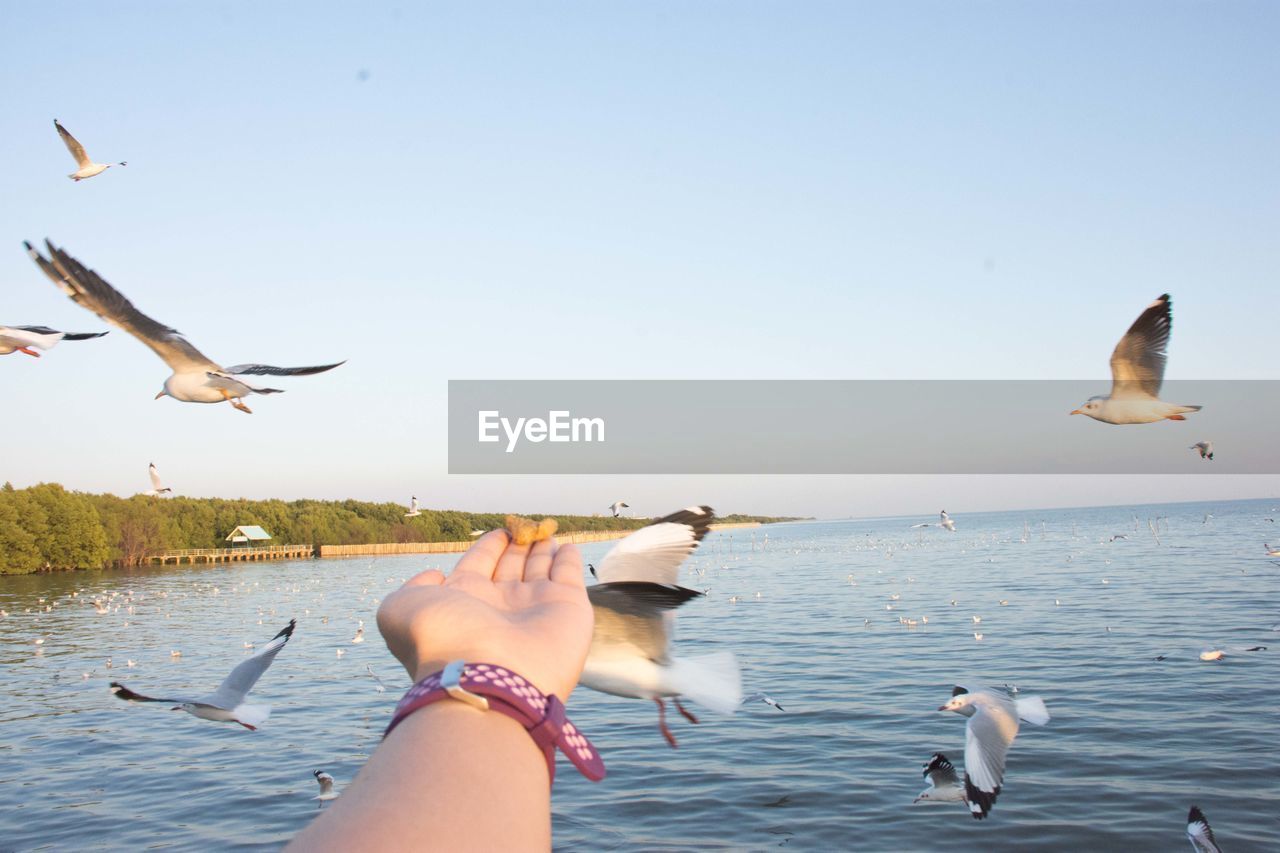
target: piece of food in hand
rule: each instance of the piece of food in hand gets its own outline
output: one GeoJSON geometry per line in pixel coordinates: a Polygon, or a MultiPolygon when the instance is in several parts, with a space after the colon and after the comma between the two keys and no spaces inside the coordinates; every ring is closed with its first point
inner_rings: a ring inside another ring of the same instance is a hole
{"type": "Polygon", "coordinates": [[[511,537],[512,543],[521,546],[526,546],[553,537],[558,527],[556,520],[552,518],[545,518],[539,522],[529,519],[514,515],[508,515],[505,520],[505,528],[511,537]]]}

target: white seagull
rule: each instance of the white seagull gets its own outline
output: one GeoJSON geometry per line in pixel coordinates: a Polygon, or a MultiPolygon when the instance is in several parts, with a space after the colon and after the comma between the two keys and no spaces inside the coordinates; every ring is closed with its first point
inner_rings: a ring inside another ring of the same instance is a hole
{"type": "Polygon", "coordinates": [[[926,522],[911,525],[911,529],[933,527],[938,527],[946,529],[951,532],[956,532],[955,524],[946,511],[942,510],[940,513],[940,521],[933,523],[926,522]]]}
{"type": "Polygon", "coordinates": [[[312,772],[319,785],[320,794],[312,799],[316,800],[325,801],[334,799],[339,796],[338,792],[334,790],[334,778],[328,773],[322,770],[317,770],[312,772]]]}
{"type": "Polygon", "coordinates": [[[1045,725],[1051,718],[1042,700],[1037,697],[1012,696],[1005,689],[979,688],[971,691],[962,686],[956,686],[950,701],[939,707],[938,711],[953,711],[967,717],[966,736],[964,788],[971,815],[976,819],[984,819],[992,808],[1001,790],[1007,751],[1018,733],[1020,720],[1037,725],[1045,725]]]}
{"type": "Polygon", "coordinates": [[[173,704],[172,710],[183,710],[201,719],[225,722],[235,722],[250,730],[254,730],[269,718],[271,705],[249,705],[244,702],[248,693],[270,665],[292,635],[296,622],[290,619],[289,624],[272,638],[261,652],[241,662],[232,671],[214,692],[198,699],[153,698],[138,694],[117,682],[110,682],[111,691],[120,699],[141,702],[161,702],[173,704]]]}
{"type": "Polygon", "coordinates": [[[678,697],[686,697],[719,713],[732,714],[742,702],[740,675],[735,655],[727,651],[680,659],[671,655],[676,608],[703,593],[677,585],[680,564],[695,550],[708,531],[715,514],[709,506],[694,506],[661,518],[619,541],[593,571],[600,582],[587,590],[595,615],[592,643],[581,678],[582,685],[616,696],[651,699],[658,705],[660,730],[672,748],[678,744],[665,722],[665,697],[672,697],[677,710],[692,723],[699,720],[682,705],[678,697]]]}
{"type": "Polygon", "coordinates": [[[150,463],[149,468],[149,478],[153,488],[143,493],[146,496],[150,496],[157,497],[165,493],[172,494],[172,489],[163,485],[158,474],[158,471],[154,463],[150,463]]]}
{"type": "Polygon", "coordinates": [[[126,162],[122,161],[112,164],[103,164],[95,163],[91,160],[78,140],[55,119],[54,123],[57,131],[68,150],[76,161],[78,167],[77,171],[67,175],[71,179],[77,182],[97,175],[114,165],[127,166],[126,162]]]}
{"type": "Polygon", "coordinates": [[[421,515],[418,502],[416,496],[412,496],[408,511],[404,513],[404,517],[416,517],[421,515]]]}
{"type": "Polygon", "coordinates": [[[1212,828],[1203,813],[1198,806],[1192,805],[1189,810],[1186,830],[1187,836],[1193,849],[1197,853],[1222,853],[1216,842],[1212,828]]]}
{"type": "Polygon", "coordinates": [[[28,242],[24,244],[33,260],[59,288],[78,304],[95,313],[104,320],[136,337],[166,362],[173,371],[156,399],[166,396],[185,402],[206,403],[230,402],[232,406],[246,413],[253,413],[240,399],[253,393],[260,394],[282,393],[281,389],[255,387],[241,377],[248,375],[267,375],[282,376],[311,375],[332,369],[345,362],[316,366],[291,368],[257,364],[243,364],[225,368],[205,357],[177,331],[153,320],[135,308],[127,298],[94,272],[46,240],[50,258],[44,258],[28,242]]]}
{"type": "Polygon", "coordinates": [[[1179,405],[1167,403],[1158,399],[1167,360],[1167,350],[1172,324],[1171,301],[1169,294],[1163,294],[1146,308],[1113,350],[1110,363],[1113,381],[1110,395],[1093,397],[1069,414],[1083,414],[1100,421],[1112,424],[1136,424],[1156,422],[1162,420],[1185,420],[1184,414],[1199,411],[1202,407],[1198,405],[1179,405]]]}
{"type": "Polygon", "coordinates": [[[76,341],[97,338],[103,336],[108,332],[88,333],[71,333],[63,332],[44,326],[0,326],[0,355],[6,355],[17,351],[39,359],[40,353],[35,350],[47,351],[63,340],[76,341]]]}
{"type": "Polygon", "coordinates": [[[918,795],[913,802],[965,802],[965,789],[961,784],[953,765],[943,753],[935,752],[923,766],[923,776],[929,779],[929,786],[918,795]]]}
{"type": "Polygon", "coordinates": [[[1212,461],[1214,457],[1214,447],[1212,441],[1200,441],[1191,446],[1187,449],[1197,450],[1201,458],[1212,461]]]}
{"type": "Polygon", "coordinates": [[[617,501],[609,507],[614,518],[621,517],[621,509],[630,508],[628,504],[622,501],[617,501]]]}
{"type": "Polygon", "coordinates": [[[785,711],[782,705],[766,693],[759,691],[744,699],[743,703],[758,701],[775,708],[779,711],[785,711]]]}

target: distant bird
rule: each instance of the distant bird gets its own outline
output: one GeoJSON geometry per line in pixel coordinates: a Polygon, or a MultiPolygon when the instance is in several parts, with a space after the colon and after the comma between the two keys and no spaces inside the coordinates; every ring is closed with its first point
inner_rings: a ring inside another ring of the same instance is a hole
{"type": "Polygon", "coordinates": [[[1268,544],[1264,542],[1264,550],[1266,551],[1266,555],[1270,557],[1280,557],[1280,548],[1274,549],[1268,544]]]}
{"type": "Polygon", "coordinates": [[[660,731],[672,748],[678,744],[666,724],[664,698],[671,697],[678,711],[692,723],[699,720],[679,702],[682,696],[721,713],[733,713],[741,703],[741,680],[736,659],[730,651],[679,659],[671,655],[676,607],[704,594],[677,585],[679,567],[707,534],[715,513],[708,506],[696,506],[665,516],[623,538],[606,554],[595,572],[600,582],[587,589],[595,614],[592,642],[581,678],[583,686],[621,697],[652,699],[658,706],[660,731]]]}
{"type": "Polygon", "coordinates": [[[158,474],[158,470],[154,463],[149,463],[149,478],[153,488],[143,493],[146,496],[153,496],[157,497],[163,494],[172,494],[172,489],[163,485],[158,474]]]}
{"type": "Polygon", "coordinates": [[[281,393],[281,389],[258,387],[241,378],[247,375],[295,376],[316,374],[335,368],[345,362],[318,366],[290,368],[256,364],[243,364],[224,368],[204,356],[177,331],[153,320],[135,308],[127,298],[94,272],[46,240],[50,256],[47,260],[28,243],[23,243],[33,260],[57,286],[75,302],[115,326],[138,338],[168,364],[173,372],[155,399],[168,396],[184,402],[205,403],[228,402],[240,411],[253,413],[240,399],[251,394],[281,393]]]}
{"type": "Polygon", "coordinates": [[[621,509],[630,508],[628,504],[622,501],[617,501],[609,507],[614,518],[620,517],[621,513],[621,509]]]}
{"type": "Polygon", "coordinates": [[[1186,833],[1193,849],[1197,853],[1222,853],[1216,842],[1212,828],[1203,813],[1198,806],[1192,805],[1189,810],[1187,821],[1186,833]]]}
{"type": "Polygon", "coordinates": [[[370,677],[373,678],[376,683],[376,692],[381,693],[386,693],[386,687],[384,683],[373,671],[370,665],[366,664],[366,670],[370,677]]]}
{"type": "Polygon", "coordinates": [[[87,340],[104,336],[108,332],[86,333],[70,333],[58,331],[45,326],[0,326],[0,355],[6,355],[17,351],[39,359],[40,353],[35,350],[47,351],[63,340],[72,341],[87,340]]]}
{"type": "Polygon", "coordinates": [[[973,636],[976,641],[980,641],[984,639],[984,634],[980,632],[973,632],[973,636]]]}
{"type": "Polygon", "coordinates": [[[979,688],[972,691],[956,685],[950,701],[939,707],[939,711],[952,711],[967,717],[964,784],[971,815],[976,819],[984,819],[992,809],[1001,790],[1007,751],[1018,733],[1020,720],[1037,725],[1046,725],[1050,717],[1043,701],[1037,697],[1012,696],[1003,689],[979,688]]]}
{"type": "Polygon", "coordinates": [[[333,776],[322,770],[314,770],[313,774],[319,784],[320,794],[312,799],[316,800],[325,801],[334,799],[339,796],[338,792],[334,790],[335,781],[333,776]]]}
{"type": "Polygon", "coordinates": [[[954,523],[951,519],[946,511],[942,510],[940,513],[940,521],[938,525],[954,533],[956,529],[954,523]]]}
{"type": "Polygon", "coordinates": [[[1223,660],[1226,656],[1224,652],[1218,649],[1202,651],[1199,655],[1199,660],[1209,662],[1223,660]]]}
{"type": "Polygon", "coordinates": [[[54,122],[56,130],[72,156],[77,161],[78,170],[67,176],[76,182],[98,175],[113,165],[127,166],[125,161],[108,164],[93,163],[78,140],[55,119],[54,122]]]}
{"type": "Polygon", "coordinates": [[[404,515],[404,517],[417,517],[421,514],[416,496],[412,496],[408,511],[404,515]]]}
{"type": "Polygon", "coordinates": [[[1114,542],[1118,540],[1127,540],[1127,534],[1116,534],[1111,537],[1110,541],[1114,542]]]}
{"type": "Polygon", "coordinates": [[[1132,325],[1113,351],[1110,363],[1113,381],[1110,395],[1093,397],[1069,414],[1083,414],[1102,422],[1113,424],[1136,424],[1156,422],[1162,420],[1185,420],[1185,413],[1200,411],[1201,406],[1169,404],[1158,399],[1167,360],[1167,351],[1172,325],[1171,296],[1163,294],[1147,307],[1132,325]]]}
{"type": "Polygon", "coordinates": [[[291,637],[296,624],[296,620],[290,620],[289,624],[272,638],[261,652],[238,664],[214,692],[198,699],[153,698],[138,694],[117,682],[111,682],[111,691],[122,700],[141,702],[161,702],[173,704],[172,710],[183,710],[201,719],[225,722],[235,722],[250,730],[254,730],[269,718],[271,705],[249,705],[244,703],[249,692],[291,637]]]}
{"type": "Polygon", "coordinates": [[[744,704],[748,702],[758,701],[775,708],[779,711],[785,711],[785,709],[774,699],[764,692],[757,692],[742,700],[744,704]]]}
{"type": "Polygon", "coordinates": [[[965,790],[959,779],[952,763],[943,753],[935,752],[923,766],[923,776],[929,779],[929,786],[918,795],[913,802],[965,802],[965,790]]]}
{"type": "Polygon", "coordinates": [[[364,630],[362,622],[358,627],[356,632],[351,641],[351,643],[355,644],[364,643],[364,630]]]}
{"type": "Polygon", "coordinates": [[[1211,461],[1214,459],[1214,447],[1212,441],[1198,441],[1187,449],[1197,450],[1201,458],[1211,461]]]}

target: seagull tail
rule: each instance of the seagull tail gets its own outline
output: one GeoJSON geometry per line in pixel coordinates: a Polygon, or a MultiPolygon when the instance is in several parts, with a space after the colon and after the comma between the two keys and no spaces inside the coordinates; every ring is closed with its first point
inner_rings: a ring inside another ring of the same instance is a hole
{"type": "Polygon", "coordinates": [[[271,712],[271,705],[244,705],[242,704],[234,709],[234,714],[237,720],[244,724],[252,726],[256,728],[266,721],[269,717],[271,712]]]}
{"type": "Polygon", "coordinates": [[[742,701],[741,679],[736,657],[729,651],[700,656],[673,659],[669,671],[668,685],[674,692],[716,712],[730,714],[737,711],[742,701]]]}
{"type": "Polygon", "coordinates": [[[1020,719],[1033,725],[1042,726],[1048,723],[1050,719],[1050,715],[1042,699],[1035,696],[1021,697],[1015,700],[1017,712],[1020,719]]]}

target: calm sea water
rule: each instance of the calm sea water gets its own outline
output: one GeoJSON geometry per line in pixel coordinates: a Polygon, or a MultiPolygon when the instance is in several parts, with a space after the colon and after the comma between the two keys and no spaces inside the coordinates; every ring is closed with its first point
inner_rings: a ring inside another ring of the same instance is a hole
{"type": "MultiPolygon", "coordinates": [[[[580,690],[569,710],[605,753],[610,777],[593,786],[561,766],[554,802],[556,847],[567,850],[687,848],[917,850],[1185,850],[1184,821],[1189,803],[1202,805],[1227,851],[1280,849],[1280,782],[1275,745],[1280,728],[1280,569],[1264,556],[1262,543],[1280,541],[1280,514],[1269,501],[954,515],[959,531],[909,530],[910,519],[798,524],[714,533],[686,567],[685,583],[710,593],[682,608],[677,649],[695,653],[728,647],[742,660],[745,691],[767,690],[787,711],[752,703],[730,718],[706,713],[697,727],[672,714],[680,749],[668,749],[657,731],[654,706],[580,690]],[[960,805],[913,806],[923,761],[936,749],[963,763],[964,720],[935,710],[956,683],[1016,685],[1045,699],[1054,719],[1045,728],[1024,726],[1011,752],[1004,791],[989,821],[972,821],[960,805]],[[1227,647],[1227,661],[1202,664],[1198,652],[1227,647]],[[1259,645],[1271,651],[1231,654],[1230,647],[1259,645]],[[1158,545],[1147,523],[1158,516],[1158,545]]],[[[6,697],[0,702],[0,849],[277,848],[316,815],[312,770],[322,767],[347,784],[373,749],[406,678],[384,649],[372,618],[378,600],[417,569],[450,566],[454,558],[399,557],[0,578],[0,653],[6,697]],[[211,689],[247,651],[241,645],[270,638],[291,617],[299,630],[254,693],[276,707],[272,718],[258,733],[113,699],[106,686],[114,678],[152,695],[211,689]],[[98,615],[90,602],[116,594],[109,614],[98,615]],[[365,665],[395,687],[379,695],[365,665]],[[359,618],[368,642],[350,644],[359,618]]],[[[608,543],[583,548],[599,557],[608,543]]]]}

